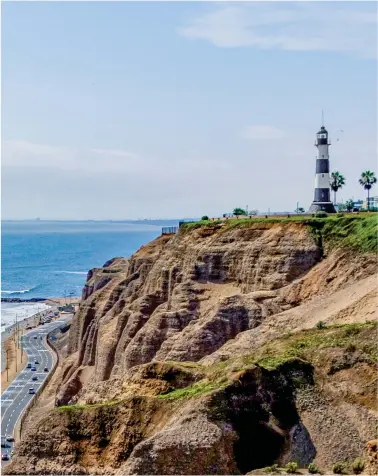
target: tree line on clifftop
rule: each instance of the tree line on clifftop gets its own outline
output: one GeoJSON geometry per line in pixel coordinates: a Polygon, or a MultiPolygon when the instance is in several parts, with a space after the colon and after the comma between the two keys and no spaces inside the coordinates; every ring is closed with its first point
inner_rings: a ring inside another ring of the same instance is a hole
{"type": "MultiPolygon", "coordinates": [[[[336,192],[346,184],[345,177],[340,172],[336,171],[331,173],[330,187],[334,193],[334,205],[337,205],[339,211],[352,211],[354,207],[354,202],[351,198],[344,203],[337,204],[336,199],[336,192]]],[[[358,183],[368,192],[367,203],[367,209],[376,211],[376,207],[370,208],[370,191],[373,185],[377,183],[377,179],[374,172],[368,170],[363,172],[362,173],[358,183]]],[[[233,216],[254,216],[258,214],[257,210],[248,211],[242,208],[238,207],[233,210],[233,216]]],[[[305,208],[299,207],[294,211],[297,213],[305,213],[305,208]]],[[[209,220],[209,216],[205,215],[200,220],[209,220]]]]}
{"type": "MultiPolygon", "coordinates": [[[[369,170],[362,172],[359,183],[368,193],[367,202],[367,209],[370,209],[369,201],[370,203],[370,190],[373,185],[377,183],[377,179],[374,172],[369,170]]],[[[331,173],[330,187],[334,193],[334,204],[337,205],[336,198],[336,194],[338,190],[342,188],[345,184],[345,177],[337,171],[331,173]]],[[[339,211],[345,210],[349,211],[353,210],[354,204],[353,200],[349,199],[343,204],[339,204],[338,207],[339,211]]]]}

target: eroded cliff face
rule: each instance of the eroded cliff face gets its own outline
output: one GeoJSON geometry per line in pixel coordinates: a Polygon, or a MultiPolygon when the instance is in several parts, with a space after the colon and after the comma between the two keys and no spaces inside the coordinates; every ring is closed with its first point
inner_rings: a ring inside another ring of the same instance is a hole
{"type": "Polygon", "coordinates": [[[98,382],[122,375],[131,367],[155,360],[197,361],[215,351],[242,332],[259,326],[265,318],[291,306],[280,295],[280,290],[310,270],[321,258],[321,251],[306,227],[291,225],[266,226],[260,224],[252,228],[231,230],[200,229],[187,234],[161,237],[143,247],[129,260],[116,259],[105,267],[89,273],[83,296],[84,300],[74,319],[70,333],[69,352],[77,355],[74,365],[67,369],[59,398],[61,403],[68,403],[75,395],[75,390],[80,388],[80,375],[83,367],[92,366],[91,378],[98,382]]]}
{"type": "Polygon", "coordinates": [[[346,283],[374,273],[375,258],[367,255],[352,258],[352,254],[344,251],[335,252],[326,259],[307,227],[299,224],[285,224],[265,225],[260,223],[245,229],[203,228],[174,236],[162,236],[139,250],[130,260],[113,259],[105,267],[90,272],[83,294],[84,301],[75,317],[70,333],[69,353],[75,354],[74,364],[66,369],[58,399],[62,403],[68,403],[82,387],[83,381],[81,377],[84,367],[90,367],[91,379],[98,382],[122,375],[131,367],[155,360],[198,361],[216,352],[240,334],[253,329],[259,334],[261,324],[271,316],[287,310],[317,295],[339,289],[346,283]]]}
{"type": "Polygon", "coordinates": [[[254,223],[245,228],[231,228],[223,224],[162,236],[137,251],[130,259],[116,258],[89,272],[79,309],[74,318],[70,332],[68,356],[62,366],[60,386],[56,400],[59,405],[71,405],[53,411],[26,437],[9,469],[9,473],[120,474],[240,474],[277,462],[282,464],[294,459],[303,466],[315,459],[326,468],[349,453],[356,458],[374,436],[376,409],[371,399],[369,383],[376,369],[370,348],[371,327],[362,333],[360,351],[349,341],[339,339],[336,349],[303,355],[296,349],[272,367],[270,345],[282,349],[282,336],[307,332],[329,332],[314,328],[319,321],[335,325],[376,320],[376,254],[357,254],[346,249],[328,248],[310,228],[300,223],[254,223]],[[36,453],[28,442],[45,433],[51,436],[36,453]],[[268,365],[258,364],[262,348],[268,358],[268,365]],[[356,380],[354,387],[346,389],[344,382],[348,377],[356,380]],[[344,427],[347,436],[338,442],[339,428],[344,427]],[[364,377],[358,380],[358,372],[364,372],[364,377]],[[335,363],[331,370],[327,359],[335,363]]]}

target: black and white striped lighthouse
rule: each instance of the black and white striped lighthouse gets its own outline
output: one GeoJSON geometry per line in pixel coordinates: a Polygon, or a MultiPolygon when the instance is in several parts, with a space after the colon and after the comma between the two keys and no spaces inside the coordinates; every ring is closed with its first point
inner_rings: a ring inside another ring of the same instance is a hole
{"type": "Polygon", "coordinates": [[[335,213],[335,209],[333,204],[330,199],[330,190],[329,145],[331,145],[328,140],[328,133],[323,124],[317,134],[315,145],[318,150],[316,162],[315,189],[314,198],[309,211],[314,214],[318,211],[324,211],[328,213],[335,213]]]}

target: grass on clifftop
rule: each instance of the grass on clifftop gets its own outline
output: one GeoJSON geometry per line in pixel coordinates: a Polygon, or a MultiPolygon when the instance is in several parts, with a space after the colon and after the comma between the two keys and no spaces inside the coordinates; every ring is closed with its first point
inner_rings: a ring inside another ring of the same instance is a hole
{"type": "Polygon", "coordinates": [[[324,227],[322,229],[323,241],[327,242],[330,247],[340,247],[351,248],[363,252],[377,252],[378,244],[378,214],[373,215],[349,217],[350,216],[338,217],[325,219],[324,227]]]}
{"type": "Polygon", "coordinates": [[[265,218],[261,217],[208,221],[209,220],[183,224],[180,230],[182,234],[202,227],[207,228],[213,228],[227,230],[232,229],[253,227],[257,224],[283,224],[296,223],[308,226],[312,235],[318,244],[321,242],[331,248],[339,247],[352,249],[359,252],[377,252],[378,246],[378,214],[363,214],[359,215],[349,215],[341,216],[331,215],[325,218],[315,218],[306,216],[276,217],[271,217],[265,218]]]}

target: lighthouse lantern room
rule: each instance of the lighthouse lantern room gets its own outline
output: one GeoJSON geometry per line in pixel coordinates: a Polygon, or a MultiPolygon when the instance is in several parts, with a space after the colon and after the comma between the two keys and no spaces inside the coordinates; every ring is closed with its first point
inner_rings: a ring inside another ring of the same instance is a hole
{"type": "Polygon", "coordinates": [[[316,161],[315,188],[314,199],[310,208],[310,213],[315,213],[318,211],[324,211],[328,213],[334,213],[335,209],[330,199],[330,181],[329,158],[329,146],[331,145],[328,140],[328,132],[323,125],[322,125],[316,136],[316,140],[315,145],[318,151],[316,161]]]}

